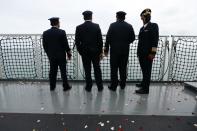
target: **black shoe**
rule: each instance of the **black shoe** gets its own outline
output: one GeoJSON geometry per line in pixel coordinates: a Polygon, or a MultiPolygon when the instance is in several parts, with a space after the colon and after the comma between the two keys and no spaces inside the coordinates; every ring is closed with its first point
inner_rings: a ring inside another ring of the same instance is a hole
{"type": "Polygon", "coordinates": [[[115,92],[116,91],[116,87],[114,87],[110,85],[109,87],[108,85],[108,89],[115,92]]]}
{"type": "Polygon", "coordinates": [[[135,85],[137,86],[135,87],[140,87],[141,89],[142,85],[143,84],[139,83],[135,85]]]}
{"type": "Polygon", "coordinates": [[[64,86],[63,91],[67,91],[71,89],[72,87],[69,85],[65,87],[64,86]]]}
{"type": "Polygon", "coordinates": [[[142,89],[141,87],[141,89],[134,91],[138,94],[149,94],[149,90],[145,89],[142,89]]]}
{"type": "Polygon", "coordinates": [[[93,85],[87,85],[86,84],[85,89],[87,92],[91,92],[92,86],[93,85]]]}
{"type": "Polygon", "coordinates": [[[103,91],[103,85],[102,87],[98,87],[98,91],[101,92],[103,91]]]}
{"type": "Polygon", "coordinates": [[[125,89],[126,84],[125,83],[121,83],[119,84],[121,89],[125,89]]]}
{"type": "Polygon", "coordinates": [[[91,92],[91,88],[87,88],[86,86],[85,90],[88,92],[91,92]]]}

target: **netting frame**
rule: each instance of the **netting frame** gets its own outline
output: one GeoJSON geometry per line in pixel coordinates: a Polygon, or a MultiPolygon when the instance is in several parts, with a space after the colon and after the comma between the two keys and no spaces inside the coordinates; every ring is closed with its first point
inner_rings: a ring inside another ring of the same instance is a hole
{"type": "MultiPolygon", "coordinates": [[[[171,35],[171,40],[172,38],[171,42],[170,51],[170,57],[168,63],[169,67],[168,74],[168,79],[166,80],[174,82],[177,81],[197,81],[197,73],[195,74],[195,78],[191,79],[190,78],[180,77],[178,76],[178,72],[182,72],[181,71],[179,68],[177,71],[177,67],[180,66],[180,62],[178,63],[175,62],[180,61],[180,59],[177,59],[177,54],[178,54],[182,51],[178,50],[177,52],[177,46],[181,46],[181,41],[184,41],[184,44],[187,44],[187,42],[191,42],[196,46],[192,46],[193,48],[196,47],[197,49],[197,36],[185,36],[171,35]]],[[[197,71],[197,59],[196,60],[195,64],[196,63],[195,67],[196,67],[195,71],[190,71],[196,73],[197,71]]],[[[184,65],[181,67],[186,70],[187,67],[184,65]]],[[[195,57],[197,58],[197,53],[196,51],[194,58],[195,57]]],[[[186,75],[185,73],[182,75],[186,75]]],[[[188,53],[191,54],[191,52],[188,53]]],[[[189,55],[187,56],[192,56],[190,55],[189,55]]],[[[188,44],[187,46],[189,46],[188,44]]],[[[183,55],[182,53],[181,55],[183,55]]]]}
{"type": "MultiPolygon", "coordinates": [[[[164,58],[163,62],[164,66],[162,66],[160,75],[160,79],[156,80],[154,80],[155,82],[159,81],[163,82],[164,81],[185,81],[185,80],[181,79],[173,79],[173,77],[174,77],[172,73],[175,69],[173,66],[177,63],[173,63],[175,50],[173,46],[175,45],[173,44],[177,44],[176,41],[177,38],[187,38],[185,39],[193,38],[197,39],[197,36],[159,36],[166,39],[165,40],[164,42],[166,46],[162,48],[165,48],[163,52],[164,58]]],[[[41,74],[43,71],[42,67],[42,63],[40,55],[42,55],[42,50],[41,52],[42,46],[41,35],[39,34],[0,34],[0,46],[1,46],[1,41],[2,37],[6,37],[23,36],[30,36],[35,39],[33,39],[34,54],[35,54],[36,74],[37,77],[32,79],[43,80],[48,80],[48,78],[43,78],[41,74]]],[[[76,48],[73,49],[75,60],[72,62],[75,63],[74,75],[75,75],[72,80],[71,78],[70,80],[78,81],[76,80],[84,80],[83,74],[84,72],[83,67],[81,62],[81,58],[79,54],[77,53],[76,48]],[[79,69],[80,67],[80,71],[79,69]]],[[[4,66],[2,60],[3,62],[2,52],[1,47],[0,48],[0,79],[11,79],[9,78],[6,78],[5,71],[3,67],[4,66]]],[[[74,43],[74,34],[69,34],[66,36],[71,37],[72,37],[74,43]]],[[[197,81],[197,77],[195,75],[195,79],[189,80],[186,81],[196,81],[197,81]]],[[[134,80],[128,79],[128,81],[138,81],[141,79],[137,80],[134,80]]],[[[11,78],[12,79],[20,79],[22,78],[11,78]]],[[[105,81],[109,81],[109,79],[104,79],[105,81]]],[[[26,79],[27,78],[23,78],[22,79],[26,79]]]]}

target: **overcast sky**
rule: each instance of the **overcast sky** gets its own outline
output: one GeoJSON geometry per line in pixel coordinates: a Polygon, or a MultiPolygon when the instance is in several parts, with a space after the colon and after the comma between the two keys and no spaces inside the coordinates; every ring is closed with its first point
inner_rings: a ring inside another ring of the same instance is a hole
{"type": "Polygon", "coordinates": [[[197,3],[197,0],[133,0],[0,0],[0,34],[11,33],[22,33],[41,34],[42,32],[50,27],[49,21],[47,19],[53,16],[60,17],[61,27],[62,29],[66,30],[67,34],[74,33],[77,25],[83,23],[83,18],[81,13],[85,10],[89,10],[93,11],[93,22],[98,23],[100,26],[103,34],[107,34],[106,33],[110,24],[115,21],[116,12],[121,10],[127,13],[126,17],[126,21],[132,24],[134,28],[136,34],[138,35],[139,29],[142,25],[142,21],[140,19],[140,14],[143,9],[147,8],[151,8],[152,12],[152,22],[158,23],[160,30],[160,35],[197,35],[197,11],[196,7],[197,3]]]}

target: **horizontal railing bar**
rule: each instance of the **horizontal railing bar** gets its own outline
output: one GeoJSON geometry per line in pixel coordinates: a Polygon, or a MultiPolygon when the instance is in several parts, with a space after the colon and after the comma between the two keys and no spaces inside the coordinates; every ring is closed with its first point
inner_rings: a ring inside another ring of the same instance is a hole
{"type": "MultiPolygon", "coordinates": [[[[28,36],[30,35],[35,36],[40,36],[43,34],[18,34],[12,33],[14,34],[0,34],[0,36],[12,36],[10,35],[17,36],[23,35],[28,36]]],[[[195,36],[185,36],[171,35],[160,35],[160,37],[167,37],[171,36],[180,37],[197,37],[197,35],[195,36]]],[[[67,34],[68,35],[76,35],[74,34],[69,34],[71,33],[67,34]]],[[[101,34],[104,36],[106,36],[106,34],[101,34]]],[[[137,34],[136,37],[138,36],[137,34]]]]}
{"type": "Polygon", "coordinates": [[[171,37],[197,37],[197,34],[196,36],[188,35],[171,35],[171,37]]]}
{"type": "MultiPolygon", "coordinates": [[[[30,82],[47,82],[50,80],[44,79],[0,79],[1,83],[3,81],[7,82],[5,81],[14,81],[17,82],[15,81],[30,82]]],[[[195,82],[193,81],[151,81],[151,83],[176,83],[191,82],[195,82]]],[[[85,80],[68,80],[68,82],[84,82],[85,84],[85,80]]],[[[139,81],[134,81],[128,80],[125,82],[130,83],[139,83],[139,81]]],[[[108,83],[111,81],[109,80],[103,80],[104,83],[108,83]]],[[[62,80],[58,79],[57,78],[57,82],[62,82],[62,80]]],[[[91,80],[94,82],[95,82],[95,80],[91,80]]]]}

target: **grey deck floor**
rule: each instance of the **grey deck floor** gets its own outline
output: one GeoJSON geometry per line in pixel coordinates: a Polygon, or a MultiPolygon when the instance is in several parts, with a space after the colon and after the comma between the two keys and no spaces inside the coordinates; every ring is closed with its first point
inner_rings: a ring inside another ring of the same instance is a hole
{"type": "Polygon", "coordinates": [[[104,115],[107,114],[136,115],[166,115],[189,116],[197,116],[197,95],[196,93],[184,88],[184,86],[180,84],[171,84],[157,83],[151,84],[150,91],[149,95],[139,95],[134,93],[137,88],[134,84],[127,84],[126,90],[121,90],[117,89],[115,93],[108,90],[107,85],[109,84],[105,84],[103,92],[98,92],[96,86],[94,85],[91,93],[87,93],[83,88],[85,84],[80,82],[71,83],[73,89],[67,92],[63,92],[62,89],[61,82],[58,82],[55,92],[50,92],[48,82],[33,82],[11,81],[0,81],[0,113],[36,113],[49,114],[53,113],[62,114],[100,114],[104,115]]]}

